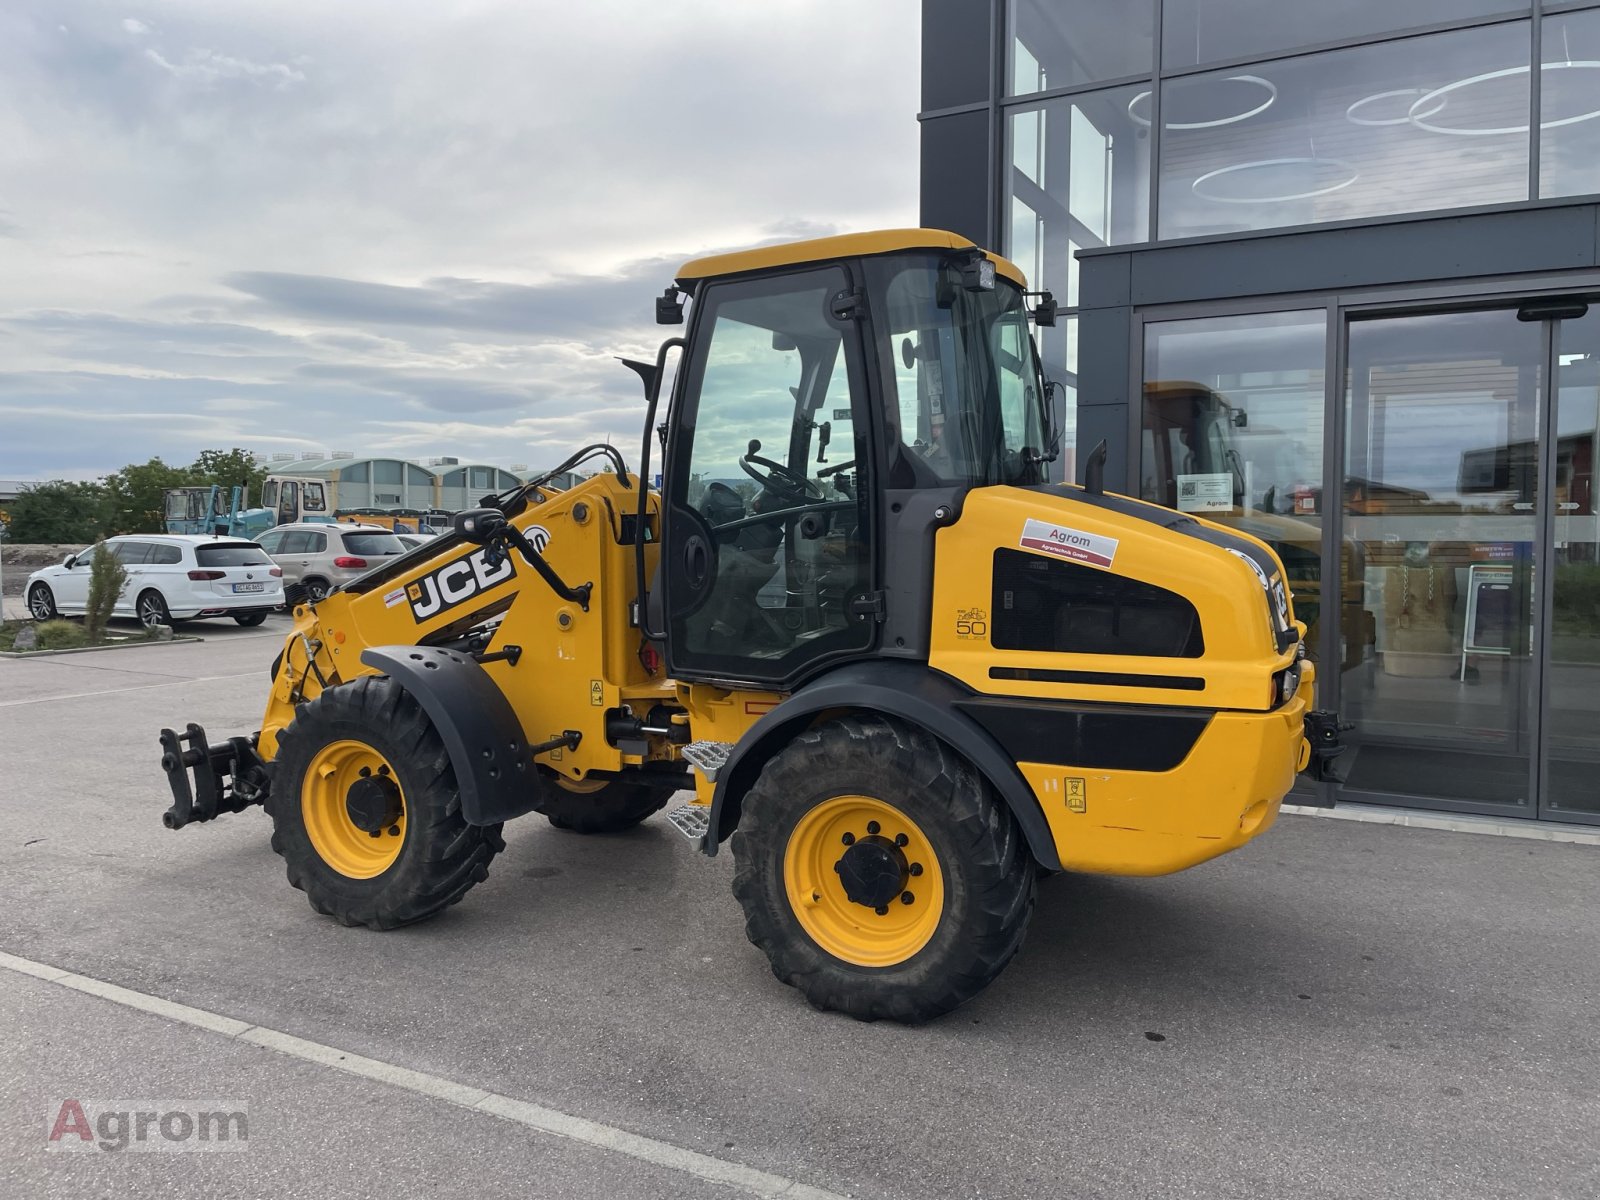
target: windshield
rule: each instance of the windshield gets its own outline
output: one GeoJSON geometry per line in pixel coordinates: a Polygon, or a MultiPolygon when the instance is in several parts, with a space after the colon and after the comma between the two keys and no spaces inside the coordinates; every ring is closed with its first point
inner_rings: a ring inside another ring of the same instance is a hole
{"type": "Polygon", "coordinates": [[[1046,456],[1043,389],[1021,290],[1001,277],[991,291],[964,288],[959,261],[930,255],[924,258],[893,257],[866,262],[877,329],[879,361],[887,365],[887,423],[897,431],[901,460],[894,471],[903,487],[942,484],[1027,484],[1043,482],[1046,456]]]}

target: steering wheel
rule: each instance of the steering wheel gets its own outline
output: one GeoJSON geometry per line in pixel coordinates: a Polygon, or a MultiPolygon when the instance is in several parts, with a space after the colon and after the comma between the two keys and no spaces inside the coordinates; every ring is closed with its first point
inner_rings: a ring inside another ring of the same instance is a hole
{"type": "Polygon", "coordinates": [[[740,468],[764,489],[783,499],[796,503],[817,502],[827,498],[817,483],[801,473],[773,460],[759,456],[761,442],[751,438],[746,454],[738,460],[740,468]]]}

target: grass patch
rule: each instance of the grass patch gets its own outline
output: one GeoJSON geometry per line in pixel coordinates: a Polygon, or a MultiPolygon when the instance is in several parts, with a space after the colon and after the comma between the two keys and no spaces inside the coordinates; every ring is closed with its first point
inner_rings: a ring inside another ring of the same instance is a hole
{"type": "Polygon", "coordinates": [[[37,624],[38,648],[46,650],[56,650],[78,648],[91,644],[89,634],[83,625],[69,620],[57,619],[37,624]]]}
{"type": "Polygon", "coordinates": [[[16,634],[22,627],[24,623],[20,621],[0,621],[0,652],[6,652],[12,650],[12,643],[16,634]]]}
{"type": "Polygon", "coordinates": [[[91,638],[84,622],[76,619],[56,619],[42,623],[18,620],[0,622],[0,652],[14,651],[14,639],[23,629],[31,626],[37,631],[38,641],[32,649],[37,651],[75,649],[91,646],[103,646],[123,644],[138,644],[160,640],[156,629],[136,626],[107,631],[98,639],[91,638]]]}

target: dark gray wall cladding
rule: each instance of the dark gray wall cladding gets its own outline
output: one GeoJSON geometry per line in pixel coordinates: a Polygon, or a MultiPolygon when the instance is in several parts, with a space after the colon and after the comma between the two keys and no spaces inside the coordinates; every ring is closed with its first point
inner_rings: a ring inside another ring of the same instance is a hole
{"type": "Polygon", "coordinates": [[[1128,300],[1137,305],[1342,289],[1484,276],[1587,268],[1600,264],[1599,205],[1585,204],[1368,224],[1359,226],[1149,247],[1128,255],[1096,255],[1083,258],[1083,286],[1116,297],[1122,270],[1128,270],[1128,300]],[[1127,268],[1114,260],[1126,257],[1127,268]]]}
{"type": "Polygon", "coordinates": [[[922,0],[922,111],[927,112],[974,103],[986,103],[990,100],[993,18],[991,5],[983,0],[922,0]]]}
{"type": "Polygon", "coordinates": [[[987,109],[926,120],[921,123],[921,225],[926,228],[943,229],[959,234],[982,246],[988,246],[988,176],[990,119],[987,109]]]}
{"type": "Polygon", "coordinates": [[[1076,452],[1078,481],[1082,478],[1082,462],[1102,437],[1107,441],[1108,455],[1105,472],[1105,487],[1117,491],[1127,491],[1129,413],[1131,309],[1123,306],[1082,310],[1079,317],[1079,360],[1076,452]]]}

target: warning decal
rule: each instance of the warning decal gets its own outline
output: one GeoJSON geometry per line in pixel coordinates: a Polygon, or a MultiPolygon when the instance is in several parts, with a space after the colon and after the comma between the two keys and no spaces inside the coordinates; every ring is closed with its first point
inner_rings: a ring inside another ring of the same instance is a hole
{"type": "Polygon", "coordinates": [[[1019,545],[1024,548],[1075,561],[1108,568],[1112,566],[1118,543],[1117,539],[1056,525],[1033,519],[1026,519],[1019,545]]]}

